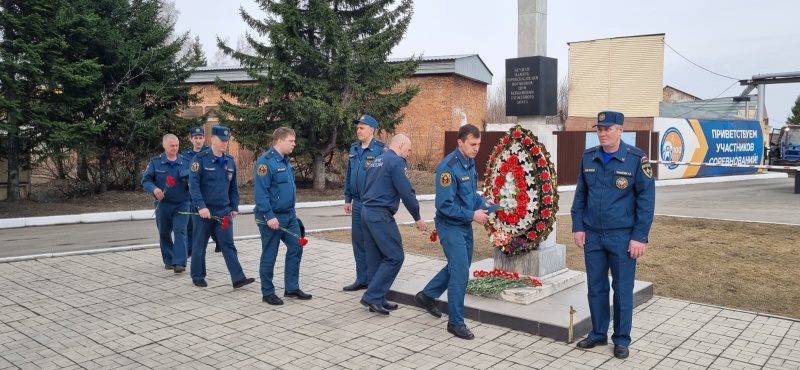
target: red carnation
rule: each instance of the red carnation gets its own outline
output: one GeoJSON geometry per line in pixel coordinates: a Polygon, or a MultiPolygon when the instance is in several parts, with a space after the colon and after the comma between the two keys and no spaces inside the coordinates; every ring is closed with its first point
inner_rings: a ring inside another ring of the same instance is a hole
{"type": "Polygon", "coordinates": [[[506,222],[511,225],[516,225],[519,221],[519,217],[514,213],[508,213],[506,217],[507,221],[506,222]]]}
{"type": "Polygon", "coordinates": [[[521,218],[524,218],[527,214],[528,210],[526,205],[521,205],[517,207],[516,211],[516,215],[521,218]]]}
{"type": "Polygon", "coordinates": [[[540,157],[537,163],[538,166],[542,166],[542,167],[547,165],[547,162],[545,158],[541,157],[540,157]]]}
{"type": "Polygon", "coordinates": [[[549,172],[547,171],[545,171],[540,174],[540,178],[544,181],[545,181],[549,180],[550,176],[549,172]]]}
{"type": "Polygon", "coordinates": [[[516,199],[519,204],[526,204],[528,203],[530,199],[527,193],[522,191],[518,193],[517,192],[516,199]]]}
{"type": "Polygon", "coordinates": [[[527,138],[524,138],[522,142],[524,142],[522,143],[528,146],[532,144],[533,143],[531,139],[526,137],[527,138]]]}
{"type": "Polygon", "coordinates": [[[493,153],[490,157],[490,162],[494,162],[496,157],[495,156],[493,153]]]}
{"type": "Polygon", "coordinates": [[[501,175],[497,175],[499,176],[495,177],[494,183],[496,187],[502,187],[505,183],[505,177],[501,175]]]}
{"type": "Polygon", "coordinates": [[[508,144],[509,140],[508,137],[503,137],[502,141],[504,145],[505,144],[508,144]]]}
{"type": "Polygon", "coordinates": [[[513,132],[513,137],[516,138],[520,138],[522,133],[520,132],[522,131],[517,130],[513,132]]]}
{"type": "Polygon", "coordinates": [[[171,176],[167,176],[166,179],[167,185],[171,187],[175,185],[175,181],[173,177],[171,176]]]}
{"type": "Polygon", "coordinates": [[[506,212],[502,210],[498,210],[497,212],[496,210],[497,218],[502,222],[507,222],[507,216],[506,212]]]}
{"type": "Polygon", "coordinates": [[[551,210],[549,209],[544,209],[541,211],[542,217],[549,218],[551,215],[551,210]]]}
{"type": "Polygon", "coordinates": [[[549,184],[544,184],[542,188],[543,192],[545,192],[546,193],[551,191],[551,185],[549,184]]]}
{"type": "Polygon", "coordinates": [[[495,196],[495,203],[499,202],[498,198],[496,197],[498,196],[500,191],[500,187],[494,187],[492,191],[493,196],[495,196]]]}
{"type": "Polygon", "coordinates": [[[534,155],[536,155],[540,154],[540,148],[537,146],[531,149],[531,150],[534,155]]]}
{"type": "Polygon", "coordinates": [[[545,223],[540,221],[536,225],[537,230],[539,231],[543,231],[545,228],[545,223]]]}
{"type": "Polygon", "coordinates": [[[437,230],[434,229],[431,233],[429,239],[430,237],[430,241],[433,242],[437,241],[438,235],[437,230]]]}
{"type": "Polygon", "coordinates": [[[524,178],[519,178],[516,183],[517,188],[524,191],[525,190],[527,190],[528,186],[528,185],[524,178]]]}
{"type": "Polygon", "coordinates": [[[303,247],[307,245],[308,244],[308,240],[305,238],[300,238],[298,241],[301,246],[303,247]]]}
{"type": "Polygon", "coordinates": [[[499,169],[499,172],[503,174],[507,174],[511,169],[511,166],[508,164],[510,163],[502,163],[499,169]]]}
{"type": "Polygon", "coordinates": [[[552,196],[545,196],[543,199],[543,203],[547,205],[553,204],[552,203],[553,199],[552,196]]]}
{"type": "Polygon", "coordinates": [[[229,226],[229,222],[230,220],[228,215],[225,215],[222,219],[221,224],[222,222],[221,228],[223,229],[227,229],[229,226]]]}
{"type": "Polygon", "coordinates": [[[512,155],[508,158],[507,163],[512,166],[515,166],[519,164],[519,159],[517,155],[515,154],[513,155],[512,155]]]}
{"type": "Polygon", "coordinates": [[[500,153],[502,150],[502,145],[497,145],[495,149],[497,153],[500,153]]]}
{"type": "Polygon", "coordinates": [[[530,239],[536,239],[537,235],[538,234],[534,231],[531,231],[527,233],[527,237],[530,239]]]}
{"type": "Polygon", "coordinates": [[[524,178],[525,173],[524,169],[520,166],[515,166],[512,171],[513,176],[518,179],[524,178]]]}

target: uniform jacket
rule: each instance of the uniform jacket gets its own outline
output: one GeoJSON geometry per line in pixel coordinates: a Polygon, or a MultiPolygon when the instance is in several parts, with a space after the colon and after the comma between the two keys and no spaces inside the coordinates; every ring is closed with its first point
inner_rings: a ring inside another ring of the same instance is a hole
{"type": "Polygon", "coordinates": [[[407,173],[407,167],[406,160],[390,149],[379,156],[370,164],[367,170],[365,182],[361,199],[363,207],[382,207],[388,209],[393,216],[398,210],[401,199],[415,221],[421,219],[419,204],[407,173]]]}
{"type": "Polygon", "coordinates": [[[203,151],[209,150],[211,149],[207,145],[203,145],[203,146],[199,152],[195,152],[193,146],[191,146],[185,149],[182,153],[184,157],[191,161],[194,157],[197,154],[203,151]]]}
{"type": "Polygon", "coordinates": [[[603,148],[599,146],[588,149],[582,154],[582,161],[571,212],[573,224],[573,232],[585,231],[602,232],[632,230],[631,239],[646,243],[653,220],[655,201],[655,186],[651,167],[648,159],[643,151],[621,141],[620,149],[609,159],[607,164],[603,164],[603,148]]]}
{"type": "Polygon", "coordinates": [[[268,220],[274,218],[276,213],[285,213],[294,210],[296,201],[296,189],[294,169],[291,165],[288,155],[284,156],[278,153],[274,148],[271,148],[261,156],[260,156],[255,165],[255,207],[254,212],[261,212],[265,214],[265,219],[268,220]]]}
{"type": "Polygon", "coordinates": [[[485,208],[486,199],[477,193],[477,179],[473,159],[468,159],[457,149],[444,158],[437,167],[436,176],[437,180],[435,200],[436,212],[436,221],[456,225],[467,225],[471,223],[476,210],[485,208]]]}
{"type": "Polygon", "coordinates": [[[234,156],[224,153],[221,162],[210,149],[199,153],[193,158],[190,170],[189,182],[192,205],[198,209],[208,208],[213,216],[219,216],[224,215],[232,211],[238,212],[239,202],[239,195],[237,175],[234,156]]]}
{"type": "Polygon", "coordinates": [[[382,142],[373,138],[368,147],[364,149],[360,156],[359,151],[361,147],[361,142],[356,142],[352,144],[349,150],[348,166],[346,172],[344,193],[345,199],[345,203],[351,203],[353,199],[360,200],[360,196],[364,188],[365,177],[367,168],[371,162],[380,155],[387,149],[386,145],[382,142]]]}
{"type": "Polygon", "coordinates": [[[184,157],[179,154],[173,165],[170,164],[164,152],[163,154],[151,158],[145,171],[142,180],[143,190],[151,194],[156,188],[160,188],[164,193],[164,201],[171,203],[181,203],[189,201],[188,177],[190,162],[184,157]],[[169,187],[167,181],[168,175],[173,178],[176,185],[169,187]]]}

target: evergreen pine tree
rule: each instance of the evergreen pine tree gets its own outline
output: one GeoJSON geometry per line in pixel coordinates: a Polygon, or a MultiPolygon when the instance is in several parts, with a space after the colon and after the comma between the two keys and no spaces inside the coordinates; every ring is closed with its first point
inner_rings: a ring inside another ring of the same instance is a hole
{"type": "Polygon", "coordinates": [[[791,109],[791,111],[792,115],[787,118],[787,123],[791,125],[800,125],[800,95],[799,95],[796,100],[794,105],[791,109]]]}
{"type": "Polygon", "coordinates": [[[344,149],[354,137],[352,119],[365,112],[373,116],[381,123],[381,129],[392,132],[402,119],[398,111],[416,95],[419,87],[407,85],[396,88],[401,79],[411,76],[420,62],[417,58],[397,63],[386,63],[391,51],[401,40],[408,27],[412,13],[412,0],[255,0],[267,13],[267,18],[260,21],[241,9],[242,18],[258,35],[267,36],[269,43],[261,43],[249,34],[246,39],[255,51],[252,55],[236,51],[218,39],[218,47],[244,67],[256,84],[236,84],[217,79],[219,89],[237,100],[221,102],[220,121],[232,127],[238,141],[247,148],[263,150],[269,147],[271,133],[276,127],[287,126],[296,130],[298,145],[294,150],[298,156],[307,156],[312,164],[313,184],[316,190],[325,189],[325,158],[336,149],[344,149]]]}

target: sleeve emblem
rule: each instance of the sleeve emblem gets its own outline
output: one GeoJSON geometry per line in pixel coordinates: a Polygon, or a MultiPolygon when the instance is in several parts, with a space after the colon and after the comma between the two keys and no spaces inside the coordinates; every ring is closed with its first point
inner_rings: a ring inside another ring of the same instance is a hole
{"type": "Polygon", "coordinates": [[[258,168],[257,172],[259,176],[264,176],[267,174],[268,168],[266,164],[260,164],[258,168]]]}
{"type": "Polygon", "coordinates": [[[197,172],[198,171],[200,166],[199,167],[199,162],[193,162],[191,167],[191,171],[193,172],[197,172]]]}
{"type": "Polygon", "coordinates": [[[444,187],[448,187],[452,182],[452,177],[450,173],[446,172],[445,172],[441,174],[440,179],[440,185],[444,187]]]}

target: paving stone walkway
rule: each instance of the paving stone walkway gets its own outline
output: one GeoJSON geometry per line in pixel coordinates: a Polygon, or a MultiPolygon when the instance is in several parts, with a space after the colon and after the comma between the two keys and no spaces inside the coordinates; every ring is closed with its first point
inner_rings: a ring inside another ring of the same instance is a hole
{"type": "MultiPolygon", "coordinates": [[[[309,301],[286,300],[286,305],[274,307],[261,302],[259,282],[234,291],[220,254],[207,254],[208,288],[194,288],[187,272],[179,275],[162,268],[158,249],[49,258],[0,264],[0,369],[368,369],[758,369],[800,369],[800,321],[785,319],[660,297],[656,297],[636,309],[630,359],[613,359],[611,345],[585,351],[568,344],[477,322],[467,322],[477,336],[472,342],[458,339],[445,332],[446,319],[436,319],[417,307],[403,306],[386,318],[371,314],[358,303],[361,294],[341,292],[341,287],[352,282],[353,268],[351,246],[311,237],[301,265],[301,288],[315,297],[309,301]]],[[[399,279],[408,280],[432,274],[445,263],[441,260],[408,254],[399,279]]],[[[260,244],[258,240],[236,241],[246,275],[257,278],[260,244]]],[[[282,287],[283,248],[276,269],[276,286],[282,287]]]]}

